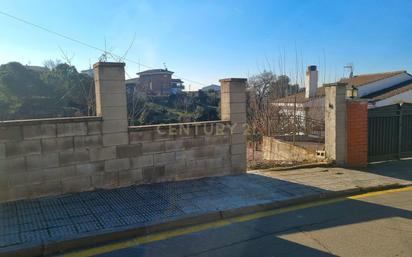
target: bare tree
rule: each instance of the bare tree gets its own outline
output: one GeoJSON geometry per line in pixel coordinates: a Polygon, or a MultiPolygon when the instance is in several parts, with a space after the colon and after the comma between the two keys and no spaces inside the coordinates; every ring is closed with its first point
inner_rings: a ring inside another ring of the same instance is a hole
{"type": "Polygon", "coordinates": [[[280,112],[281,106],[272,104],[277,99],[281,98],[298,91],[298,85],[291,85],[289,77],[285,75],[277,76],[272,72],[268,71],[264,71],[261,73],[251,77],[248,81],[248,119],[249,125],[259,133],[263,135],[270,135],[271,130],[277,129],[280,112]]]}
{"type": "Polygon", "coordinates": [[[144,92],[138,92],[135,87],[132,91],[127,93],[128,112],[128,116],[130,125],[135,125],[141,115],[145,110],[146,103],[148,102],[148,96],[143,93],[144,92]]]}
{"type": "Polygon", "coordinates": [[[56,60],[48,59],[50,60],[45,60],[43,63],[44,67],[45,67],[49,70],[55,69],[58,65],[62,63],[61,60],[57,59],[56,60]]]}
{"type": "Polygon", "coordinates": [[[75,54],[73,52],[70,57],[69,54],[60,47],[59,47],[63,61],[65,61],[65,63],[71,66],[72,66],[72,61],[74,58],[75,54]]]}

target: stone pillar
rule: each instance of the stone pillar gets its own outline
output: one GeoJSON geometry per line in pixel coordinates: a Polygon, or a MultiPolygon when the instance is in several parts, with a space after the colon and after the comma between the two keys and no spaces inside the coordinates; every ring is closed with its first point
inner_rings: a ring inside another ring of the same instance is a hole
{"type": "Polygon", "coordinates": [[[124,63],[100,62],[93,65],[94,70],[96,105],[96,112],[97,116],[101,116],[103,119],[102,127],[103,139],[103,146],[111,146],[128,144],[128,132],[127,105],[126,96],[124,63]]]}
{"type": "Polygon", "coordinates": [[[368,101],[363,99],[352,99],[347,101],[347,165],[351,166],[364,167],[368,164],[368,101]]]}
{"type": "Polygon", "coordinates": [[[225,121],[230,121],[231,127],[231,173],[246,172],[247,164],[247,156],[246,135],[245,131],[247,127],[246,118],[246,83],[247,79],[241,78],[228,78],[220,80],[221,86],[221,119],[225,121]]]}
{"type": "Polygon", "coordinates": [[[337,164],[342,165],[346,163],[346,142],[347,144],[346,135],[346,83],[334,83],[325,85],[325,153],[327,159],[333,161],[337,164]]]}

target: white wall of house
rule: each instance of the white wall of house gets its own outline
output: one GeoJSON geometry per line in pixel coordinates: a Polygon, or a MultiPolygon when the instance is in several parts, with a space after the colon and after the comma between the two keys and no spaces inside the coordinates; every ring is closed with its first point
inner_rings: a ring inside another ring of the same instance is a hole
{"type": "Polygon", "coordinates": [[[279,113],[282,113],[288,116],[291,116],[295,114],[298,116],[304,115],[305,114],[302,103],[296,103],[296,107],[294,103],[273,103],[274,106],[276,106],[280,107],[279,113]]]}
{"type": "Polygon", "coordinates": [[[373,107],[380,107],[395,104],[403,102],[404,103],[412,103],[412,90],[399,94],[385,99],[384,99],[375,103],[373,107]]]}
{"type": "Polygon", "coordinates": [[[307,114],[309,115],[309,118],[317,120],[324,120],[325,110],[325,97],[317,97],[308,102],[307,101],[304,105],[304,108],[309,108],[309,110],[307,114]]]}
{"type": "Polygon", "coordinates": [[[296,108],[301,108],[303,107],[302,103],[280,103],[274,102],[276,103],[271,103],[275,106],[293,108],[296,104],[296,108]]]}
{"type": "Polygon", "coordinates": [[[412,79],[412,76],[407,73],[403,73],[386,79],[381,80],[365,85],[358,87],[358,96],[361,97],[387,88],[411,79],[412,79]]]}

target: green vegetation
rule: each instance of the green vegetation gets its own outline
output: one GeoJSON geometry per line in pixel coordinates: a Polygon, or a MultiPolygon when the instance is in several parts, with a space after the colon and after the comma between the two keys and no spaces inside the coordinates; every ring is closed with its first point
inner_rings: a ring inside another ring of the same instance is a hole
{"type": "Polygon", "coordinates": [[[127,92],[128,103],[129,123],[133,125],[158,124],[165,123],[172,123],[198,121],[215,120],[219,119],[220,92],[207,92],[199,91],[198,96],[193,96],[184,91],[176,94],[172,94],[168,96],[148,96],[141,92],[127,92]]]}
{"type": "Polygon", "coordinates": [[[93,79],[86,75],[77,72],[74,66],[66,64],[57,64],[50,68],[36,69],[16,62],[12,62],[0,66],[0,119],[3,120],[70,116],[94,115],[94,84],[93,79]]]}
{"type": "MultiPolygon", "coordinates": [[[[88,116],[95,115],[95,102],[94,81],[90,76],[78,72],[75,67],[58,61],[45,61],[45,67],[27,66],[14,62],[0,65],[0,120],[8,120],[80,116],[88,116]]],[[[196,95],[182,92],[168,96],[150,96],[134,90],[127,90],[128,110],[130,124],[136,125],[215,120],[219,119],[220,92],[200,92],[196,95]]]]}

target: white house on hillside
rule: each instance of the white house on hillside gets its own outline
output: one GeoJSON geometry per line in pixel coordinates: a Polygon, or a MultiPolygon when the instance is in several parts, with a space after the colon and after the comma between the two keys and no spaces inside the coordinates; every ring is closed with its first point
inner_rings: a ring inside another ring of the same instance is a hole
{"type": "MultiPolygon", "coordinates": [[[[369,100],[369,108],[373,108],[390,105],[398,103],[412,103],[412,75],[404,71],[385,72],[381,73],[357,75],[349,78],[344,78],[339,81],[347,84],[347,98],[360,98],[369,100]]],[[[311,118],[317,120],[324,120],[324,104],[325,92],[324,87],[318,87],[318,72],[315,66],[309,66],[306,75],[306,86],[305,91],[276,100],[273,104],[282,107],[287,111],[293,109],[296,114],[307,118],[311,118]]]]}
{"type": "Polygon", "coordinates": [[[200,89],[201,90],[205,92],[212,91],[216,92],[220,92],[220,86],[218,85],[212,84],[208,86],[206,86],[200,89]]]}

